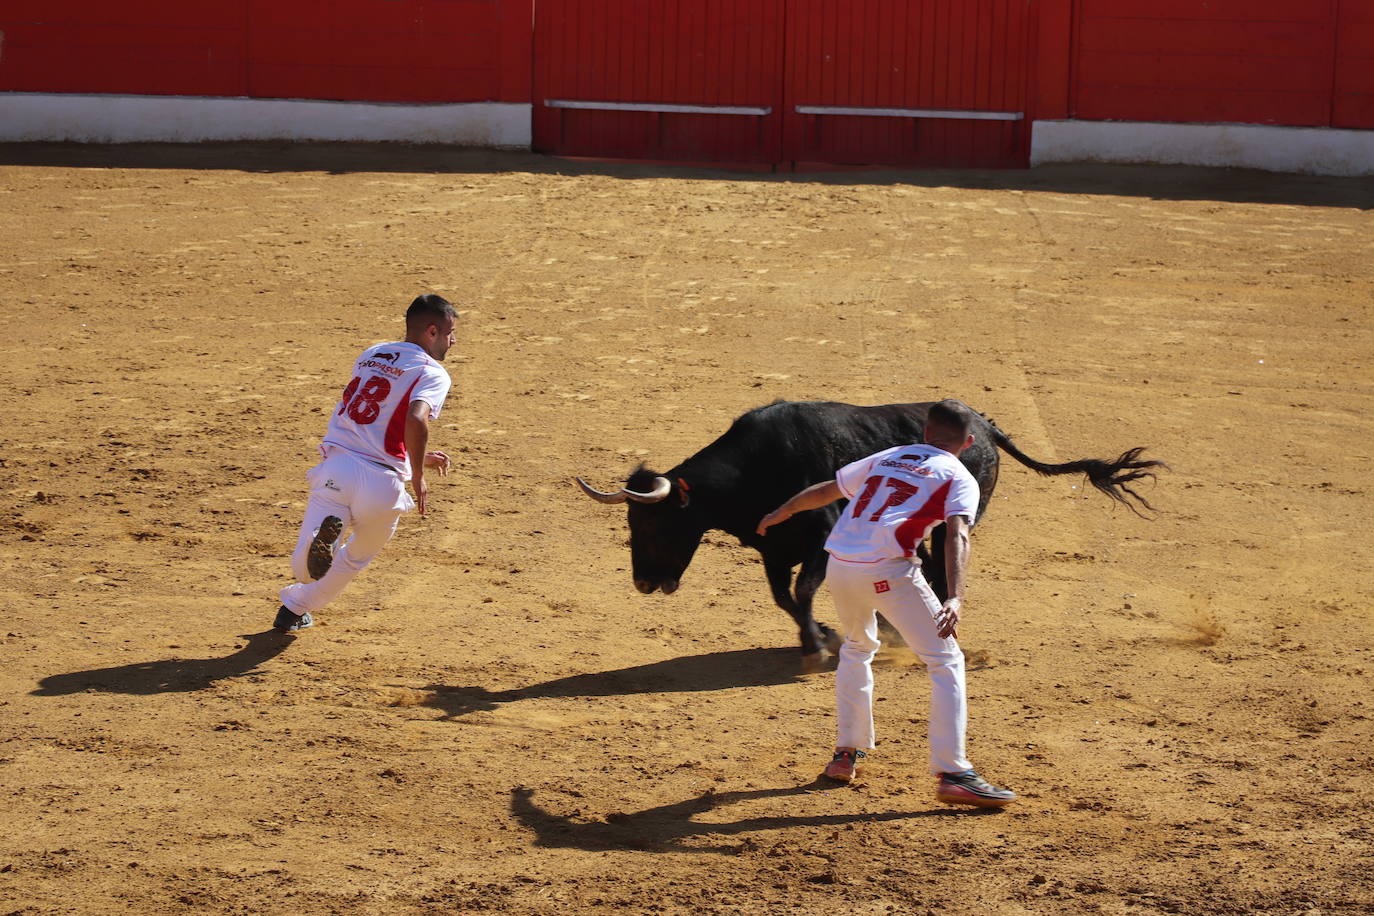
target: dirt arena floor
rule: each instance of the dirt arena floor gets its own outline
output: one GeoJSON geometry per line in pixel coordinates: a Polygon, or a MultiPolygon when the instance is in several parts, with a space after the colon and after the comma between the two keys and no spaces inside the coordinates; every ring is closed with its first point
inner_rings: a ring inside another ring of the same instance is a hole
{"type": "Polygon", "coordinates": [[[0,149],[0,312],[4,321],[0,456],[0,914],[894,913],[1367,914],[1374,905],[1374,498],[1374,188],[1370,182],[1193,169],[1058,167],[1007,173],[852,173],[779,176],[565,162],[527,155],[427,149],[257,146],[0,149]],[[1068,477],[1042,479],[1010,459],[974,541],[970,603],[961,635],[970,663],[972,760],[1023,798],[1001,814],[941,806],[925,768],[926,679],[905,648],[885,650],[877,676],[879,747],[861,784],[837,789],[816,780],[833,740],[832,673],[801,674],[794,627],[769,599],[757,555],[712,533],[674,596],[638,596],[630,582],[624,511],[583,498],[571,477],[612,488],[641,460],[662,471],[708,443],[744,410],[780,398],[879,403],[958,396],[989,415],[1042,461],[1113,455],[1140,444],[1173,467],[1146,493],[1160,513],[1143,521],[1068,477]],[[457,464],[375,564],[298,639],[269,631],[319,437],[357,350],[399,336],[404,305],[429,290],[462,305],[452,396],[433,439],[457,464]]]}

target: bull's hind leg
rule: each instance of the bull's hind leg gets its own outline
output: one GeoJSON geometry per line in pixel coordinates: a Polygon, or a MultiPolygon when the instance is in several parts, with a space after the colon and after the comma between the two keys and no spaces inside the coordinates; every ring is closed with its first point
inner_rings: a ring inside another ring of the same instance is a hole
{"type": "MultiPolygon", "coordinates": [[[[824,661],[827,653],[821,629],[811,616],[811,598],[814,594],[815,586],[808,592],[804,603],[795,599],[791,593],[792,569],[790,564],[780,558],[764,556],[764,568],[774,600],[798,624],[804,667],[809,670],[824,661]]],[[[803,575],[807,567],[803,563],[803,575]]],[[[799,576],[799,584],[803,576],[799,576]]]]}
{"type": "Polygon", "coordinates": [[[922,562],[922,572],[941,604],[948,598],[948,586],[946,577],[945,554],[946,526],[942,524],[935,527],[931,534],[931,546],[928,554],[924,549],[924,544],[919,552],[922,562]]]}

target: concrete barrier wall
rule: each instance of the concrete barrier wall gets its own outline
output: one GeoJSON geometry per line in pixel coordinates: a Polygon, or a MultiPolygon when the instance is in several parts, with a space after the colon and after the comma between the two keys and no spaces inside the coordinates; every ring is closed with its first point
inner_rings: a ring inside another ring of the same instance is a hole
{"type": "Polygon", "coordinates": [[[1231,124],[1190,124],[1056,120],[1042,120],[1032,126],[1031,165],[1078,161],[1171,164],[1252,168],[1273,171],[1342,176],[1374,176],[1374,131],[1231,124]]]}
{"type": "Polygon", "coordinates": [[[100,143],[265,140],[395,141],[528,149],[530,142],[531,106],[527,103],[486,102],[424,105],[307,100],[25,93],[4,93],[0,95],[0,141],[68,141],[100,143]]]}

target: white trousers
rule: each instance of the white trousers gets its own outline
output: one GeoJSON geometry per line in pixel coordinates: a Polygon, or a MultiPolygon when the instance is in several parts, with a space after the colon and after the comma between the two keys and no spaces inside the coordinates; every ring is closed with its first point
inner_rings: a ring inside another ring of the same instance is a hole
{"type": "Polygon", "coordinates": [[[938,638],[935,618],[941,606],[915,563],[908,559],[892,559],[873,564],[850,563],[832,557],[828,563],[827,578],[845,640],[839,652],[836,685],[838,747],[872,748],[875,744],[872,659],[880,646],[875,610],[882,613],[926,666],[932,688],[929,718],[930,769],[933,774],[963,771],[972,768],[964,753],[967,715],[964,656],[955,638],[938,638]]]}
{"type": "Polygon", "coordinates": [[[307,471],[310,494],[291,562],[293,572],[299,582],[286,587],[279,593],[282,604],[298,614],[318,612],[336,598],[345,588],[380,552],[393,535],[400,516],[415,505],[399,475],[381,466],[341,449],[331,448],[322,462],[307,471]],[[330,569],[320,580],[311,581],[306,562],[309,548],[324,519],[331,515],[341,518],[348,535],[336,552],[330,569]]]}

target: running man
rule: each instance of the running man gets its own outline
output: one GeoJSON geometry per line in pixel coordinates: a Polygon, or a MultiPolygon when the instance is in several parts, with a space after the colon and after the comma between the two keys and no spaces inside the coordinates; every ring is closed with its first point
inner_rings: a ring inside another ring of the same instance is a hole
{"type": "Polygon", "coordinates": [[[931,406],[922,443],[888,449],[840,468],[834,480],[818,483],[798,493],[760,520],[758,534],[800,512],[819,508],[842,498],[851,502],[833,528],[825,546],[830,555],[827,577],[845,639],[839,653],[836,683],[838,741],[824,775],[838,782],[850,783],[874,743],[872,659],[880,646],[875,611],[881,611],[926,665],[932,688],[929,728],[931,772],[937,777],[936,796],[942,802],[1001,808],[1017,798],[1013,792],[992,785],[978,775],[964,754],[967,716],[964,657],[955,637],[963,605],[970,529],[979,501],[979,486],[957,457],[974,442],[970,410],[957,401],[947,400],[931,406]],[[930,529],[946,523],[945,557],[949,597],[942,606],[922,575],[916,550],[930,529]]]}
{"type": "Polygon", "coordinates": [[[416,297],[407,310],[405,341],[370,346],[354,363],[351,379],[334,409],[320,451],[324,459],[306,473],[311,492],[291,563],[297,582],[280,591],[281,606],[273,623],[276,630],[292,633],[313,625],[313,616],[333,600],[372,561],[391,538],[402,513],[416,507],[423,517],[427,506],[426,467],[445,475],[452,462],[443,451],[428,451],[429,422],[439,416],[452,381],[440,363],[453,344],[457,314],[451,302],[432,294],[416,297]],[[341,545],[339,539],[346,528],[352,532],[341,545]],[[415,498],[405,491],[408,480],[415,498]]]}

